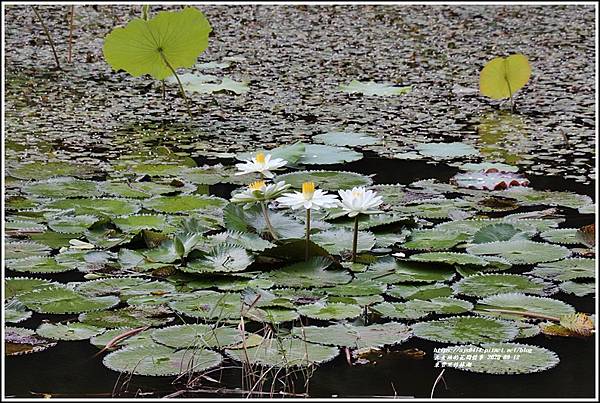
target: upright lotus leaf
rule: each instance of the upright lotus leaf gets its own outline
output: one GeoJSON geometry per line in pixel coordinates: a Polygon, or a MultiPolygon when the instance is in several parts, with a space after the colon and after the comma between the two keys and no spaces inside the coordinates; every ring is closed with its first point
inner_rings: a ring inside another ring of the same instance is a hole
{"type": "Polygon", "coordinates": [[[516,292],[539,295],[549,295],[558,291],[553,284],[537,278],[530,278],[526,276],[513,274],[493,274],[482,274],[466,277],[457,282],[452,286],[456,293],[469,296],[483,297],[503,293],[516,292]]]}
{"type": "Polygon", "coordinates": [[[501,57],[494,58],[485,65],[480,74],[480,90],[482,94],[493,99],[513,98],[511,97],[528,82],[531,74],[531,68],[527,58],[519,53],[508,56],[507,58],[501,57]]]}
{"type": "Polygon", "coordinates": [[[181,350],[177,351],[171,348],[162,346],[131,346],[110,353],[103,358],[103,363],[106,367],[115,371],[126,373],[131,373],[136,375],[155,376],[172,376],[187,373],[201,372],[220,365],[223,359],[220,354],[209,350],[199,349],[181,350]]]}
{"type": "Polygon", "coordinates": [[[583,278],[587,278],[594,279],[596,276],[596,259],[580,258],[569,258],[555,262],[540,263],[532,270],[524,274],[529,274],[546,279],[560,281],[566,281],[583,278]]]}
{"type": "Polygon", "coordinates": [[[29,241],[13,241],[9,242],[5,242],[4,249],[4,259],[17,259],[34,256],[47,256],[50,252],[50,248],[47,246],[41,243],[29,241]]]}
{"type": "Polygon", "coordinates": [[[231,327],[216,327],[204,324],[187,324],[183,325],[172,326],[155,330],[152,333],[152,337],[155,341],[168,347],[189,349],[198,348],[221,348],[241,342],[243,338],[242,334],[237,328],[231,327]]]}
{"type": "Polygon", "coordinates": [[[339,351],[337,347],[324,346],[308,342],[294,337],[288,338],[264,339],[260,345],[245,349],[230,349],[226,350],[227,355],[239,362],[253,364],[258,364],[270,367],[282,367],[286,368],[311,366],[317,364],[333,360],[339,355],[339,351]]]}
{"type": "Polygon", "coordinates": [[[235,272],[242,271],[252,264],[253,260],[253,256],[247,252],[244,248],[238,246],[227,244],[221,244],[212,248],[208,253],[201,257],[196,259],[190,260],[185,267],[180,267],[181,270],[192,273],[206,273],[229,272],[235,272]]]}
{"type": "Polygon", "coordinates": [[[515,343],[486,343],[479,346],[471,345],[446,347],[437,351],[434,357],[441,367],[448,367],[471,372],[490,374],[526,374],[544,371],[556,366],[559,362],[558,356],[553,352],[544,348],[531,345],[515,343]],[[469,355],[474,358],[465,360],[469,355]]]}
{"type": "Polygon", "coordinates": [[[571,255],[571,251],[562,246],[525,240],[516,240],[512,241],[498,241],[474,245],[467,248],[468,253],[476,255],[484,255],[499,256],[506,259],[513,264],[531,264],[561,260],[571,255]]]}
{"type": "Polygon", "coordinates": [[[348,93],[360,93],[369,96],[379,96],[402,95],[408,93],[412,90],[412,86],[397,86],[393,84],[377,83],[372,81],[368,82],[361,82],[353,79],[348,85],[341,84],[339,87],[341,91],[348,93]]]}
{"type": "Polygon", "coordinates": [[[510,341],[517,337],[520,329],[511,322],[479,317],[472,317],[456,316],[433,321],[416,323],[412,327],[415,336],[429,340],[445,343],[461,344],[489,342],[494,341],[499,342],[510,341]]]}
{"type": "Polygon", "coordinates": [[[501,312],[502,310],[509,311],[526,312],[548,316],[557,317],[575,313],[575,309],[570,305],[562,301],[550,298],[532,296],[514,292],[509,293],[493,295],[479,300],[475,308],[477,313],[488,316],[499,317],[510,319],[532,319],[532,317],[515,314],[508,312],[501,312]]]}
{"type": "Polygon", "coordinates": [[[311,318],[321,320],[332,320],[353,319],[359,316],[363,311],[361,306],[342,303],[322,303],[318,302],[313,304],[298,307],[297,311],[302,315],[311,318]]]}
{"type": "Polygon", "coordinates": [[[350,282],[352,278],[348,272],[340,270],[327,269],[333,263],[331,259],[324,257],[312,257],[308,261],[297,263],[265,273],[262,277],[273,281],[276,285],[281,286],[297,288],[322,287],[333,286],[350,282]]]}
{"type": "Polygon", "coordinates": [[[412,335],[411,329],[407,326],[400,323],[390,322],[383,324],[377,324],[366,326],[355,326],[347,324],[337,324],[325,327],[309,326],[292,328],[292,335],[302,340],[325,345],[344,347],[355,349],[389,346],[400,344],[409,339],[412,335]]]}
{"type": "Polygon", "coordinates": [[[119,299],[114,296],[94,297],[90,297],[72,290],[64,286],[54,286],[35,290],[18,296],[19,301],[32,310],[39,313],[68,314],[97,311],[111,308],[119,303],[119,299]]]}
{"type": "Polygon", "coordinates": [[[193,7],[186,7],[181,11],[159,12],[154,18],[147,20],[136,18],[129,22],[126,27],[114,29],[105,39],[103,50],[105,58],[114,70],[124,70],[135,77],[147,74],[158,80],[162,80],[172,75],[174,69],[182,67],[189,68],[194,65],[198,57],[208,46],[208,36],[212,29],[202,12],[193,7]],[[167,61],[172,68],[167,67],[167,61]]]}
{"type": "Polygon", "coordinates": [[[60,323],[42,323],[36,331],[39,336],[54,340],[64,340],[68,341],[85,340],[104,332],[105,329],[82,323],[73,322],[75,323],[68,323],[64,324],[60,323]]]}
{"type": "Polygon", "coordinates": [[[23,328],[6,326],[4,329],[4,354],[7,356],[12,356],[28,354],[36,352],[39,352],[56,345],[56,343],[36,335],[33,330],[23,328]]]}
{"type": "Polygon", "coordinates": [[[294,188],[301,188],[303,182],[311,181],[315,183],[319,188],[332,191],[338,190],[349,189],[358,186],[368,186],[373,182],[370,177],[351,172],[339,171],[300,171],[279,175],[275,179],[275,181],[284,181],[289,184],[294,188]]]}

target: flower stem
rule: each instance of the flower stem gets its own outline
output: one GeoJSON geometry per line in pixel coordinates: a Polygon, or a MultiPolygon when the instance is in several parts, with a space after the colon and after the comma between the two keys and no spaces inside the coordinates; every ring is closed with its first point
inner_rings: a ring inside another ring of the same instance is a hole
{"type": "Polygon", "coordinates": [[[353,240],[352,255],[352,262],[354,263],[356,260],[357,249],[358,237],[358,231],[359,215],[355,215],[354,228],[353,240]]]}
{"type": "Polygon", "coordinates": [[[311,214],[310,209],[306,209],[306,236],[305,257],[305,261],[308,261],[309,257],[309,252],[310,232],[310,226],[311,214]]]}
{"type": "Polygon", "coordinates": [[[274,240],[278,240],[278,238],[273,228],[269,218],[268,211],[268,210],[264,201],[262,202],[260,202],[260,203],[267,227],[271,235],[274,240]]]}

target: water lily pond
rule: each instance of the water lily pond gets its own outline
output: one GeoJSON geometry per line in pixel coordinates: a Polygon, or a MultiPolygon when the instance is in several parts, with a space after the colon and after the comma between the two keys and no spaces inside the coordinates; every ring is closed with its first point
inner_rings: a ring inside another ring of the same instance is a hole
{"type": "Polygon", "coordinates": [[[254,397],[575,398],[594,397],[596,285],[596,161],[594,5],[487,6],[361,5],[49,5],[15,4],[3,7],[6,55],[5,76],[3,284],[4,398],[254,397]]]}

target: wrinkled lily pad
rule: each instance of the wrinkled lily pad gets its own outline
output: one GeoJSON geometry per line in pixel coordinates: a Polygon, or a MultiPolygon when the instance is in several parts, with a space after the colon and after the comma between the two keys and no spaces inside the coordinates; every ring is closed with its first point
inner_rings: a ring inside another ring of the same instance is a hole
{"type": "Polygon", "coordinates": [[[157,342],[166,346],[174,348],[210,348],[214,347],[219,348],[231,345],[236,344],[242,341],[242,335],[238,329],[231,327],[215,327],[203,324],[187,324],[185,325],[177,325],[155,330],[152,334],[152,338],[157,342]]]}
{"type": "Polygon", "coordinates": [[[485,309],[495,309],[535,313],[550,316],[558,317],[569,314],[575,313],[575,309],[570,305],[562,301],[550,298],[531,296],[515,292],[493,295],[479,300],[476,306],[476,310],[480,313],[487,316],[498,316],[503,318],[516,319],[531,319],[525,316],[501,312],[488,311],[485,309]]]}
{"type": "Polygon", "coordinates": [[[133,200],[123,199],[97,198],[99,199],[59,199],[48,204],[47,207],[55,209],[62,209],[64,210],[73,209],[74,213],[79,215],[114,216],[133,214],[139,211],[140,207],[137,202],[133,200]]]}
{"type": "Polygon", "coordinates": [[[357,317],[362,313],[362,309],[360,306],[342,303],[317,303],[313,304],[301,306],[297,309],[300,314],[314,319],[325,320],[331,320],[352,319],[357,317]]]}
{"type": "Polygon", "coordinates": [[[412,326],[415,336],[429,340],[445,343],[465,344],[466,343],[477,343],[495,341],[501,342],[513,340],[519,333],[518,327],[510,322],[484,318],[480,317],[464,317],[463,316],[446,318],[434,321],[416,323],[412,326]]]}
{"type": "Polygon", "coordinates": [[[482,258],[465,253],[443,252],[429,252],[427,253],[423,253],[412,255],[410,256],[410,260],[421,262],[465,265],[486,266],[490,263],[482,258]]]}
{"type": "Polygon", "coordinates": [[[105,329],[81,323],[73,322],[75,323],[70,323],[62,324],[58,323],[54,324],[52,323],[42,323],[36,331],[38,335],[49,339],[73,341],[78,340],[85,340],[97,335],[105,331],[105,329]]]}
{"type": "Polygon", "coordinates": [[[121,231],[133,233],[138,232],[144,229],[163,230],[166,225],[166,217],[159,215],[131,215],[124,217],[119,217],[112,219],[113,222],[121,231]]]}
{"type": "Polygon", "coordinates": [[[532,264],[544,262],[550,262],[562,259],[571,255],[570,250],[562,246],[536,242],[525,240],[517,240],[515,241],[500,241],[474,245],[467,248],[467,252],[476,255],[486,255],[499,256],[507,260],[513,264],[532,264]]]}
{"type": "Polygon", "coordinates": [[[253,257],[244,248],[233,245],[223,244],[213,248],[204,256],[198,259],[192,260],[188,262],[186,267],[181,267],[182,271],[193,273],[234,272],[243,271],[253,262],[253,257]]]}
{"type": "Polygon", "coordinates": [[[227,201],[218,197],[197,195],[182,195],[178,196],[160,196],[144,201],[144,207],[153,210],[165,213],[175,213],[197,211],[224,207],[227,201]]]}
{"type": "MultiPolygon", "coordinates": [[[[341,228],[319,232],[311,237],[312,241],[319,245],[332,254],[339,254],[344,251],[348,251],[352,250],[354,232],[353,231],[341,228]]],[[[375,243],[375,237],[371,232],[365,231],[359,231],[358,236],[357,251],[368,251],[374,247],[375,243]]]]}
{"type": "Polygon", "coordinates": [[[261,277],[273,281],[276,285],[280,286],[298,288],[306,288],[318,286],[321,287],[333,286],[350,282],[352,278],[346,271],[327,269],[332,263],[330,259],[322,257],[314,257],[305,262],[300,262],[266,273],[261,277]]]}
{"type": "Polygon", "coordinates": [[[357,349],[371,347],[378,347],[389,346],[399,344],[409,339],[412,335],[410,328],[403,324],[391,322],[390,323],[370,325],[368,326],[356,326],[345,324],[338,324],[325,327],[308,326],[306,327],[293,327],[292,334],[300,339],[319,344],[357,349]]]}
{"type": "Polygon", "coordinates": [[[7,356],[12,356],[28,354],[45,350],[56,345],[56,343],[38,336],[33,330],[22,328],[8,326],[4,328],[4,354],[7,356]]]}
{"type": "Polygon", "coordinates": [[[371,178],[366,176],[351,172],[335,171],[301,171],[278,175],[275,179],[275,181],[284,181],[289,184],[294,188],[301,188],[303,182],[311,181],[315,183],[317,187],[327,190],[338,190],[349,189],[358,186],[369,186],[372,182],[371,178]]]}
{"type": "Polygon", "coordinates": [[[7,301],[4,306],[4,317],[6,322],[14,323],[18,323],[28,319],[32,316],[32,312],[27,310],[25,306],[19,301],[15,299],[7,301]]]}
{"type": "Polygon", "coordinates": [[[453,289],[460,294],[471,296],[483,297],[498,294],[512,292],[541,295],[548,295],[558,291],[552,284],[536,278],[530,278],[526,276],[513,274],[480,274],[463,278],[453,285],[453,289]]]}
{"type": "Polygon", "coordinates": [[[119,299],[113,296],[95,297],[89,297],[62,286],[54,286],[35,290],[18,296],[19,301],[29,308],[39,313],[48,313],[59,314],[76,313],[98,311],[111,308],[119,303],[119,299]]]}
{"type": "Polygon", "coordinates": [[[559,364],[559,357],[553,352],[541,347],[530,345],[514,343],[484,343],[480,347],[471,345],[447,347],[439,350],[435,357],[442,367],[449,367],[472,372],[491,374],[525,374],[545,371],[559,364]],[[463,357],[466,353],[478,358],[468,361],[460,361],[452,357],[463,357]]]}
{"type": "Polygon", "coordinates": [[[4,259],[19,259],[27,257],[38,256],[47,256],[50,252],[50,248],[43,244],[37,242],[25,241],[16,241],[12,242],[5,242],[4,249],[4,259]]]}
{"type": "Polygon", "coordinates": [[[176,351],[168,347],[158,347],[135,346],[124,348],[113,352],[104,357],[103,364],[110,369],[120,372],[131,373],[136,375],[157,376],[172,376],[188,372],[192,373],[197,372],[201,372],[219,365],[223,359],[221,355],[212,351],[200,349],[176,351]]]}
{"type": "Polygon", "coordinates": [[[524,273],[551,280],[565,281],[583,278],[596,278],[596,259],[576,258],[569,258],[555,262],[542,263],[536,266],[531,272],[524,273]]]}

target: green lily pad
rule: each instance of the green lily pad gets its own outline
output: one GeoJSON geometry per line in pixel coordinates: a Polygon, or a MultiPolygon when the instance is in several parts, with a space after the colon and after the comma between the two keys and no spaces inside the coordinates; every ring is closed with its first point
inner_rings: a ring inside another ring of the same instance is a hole
{"type": "Polygon", "coordinates": [[[111,308],[119,303],[119,299],[113,296],[95,297],[86,296],[63,286],[55,286],[38,289],[19,295],[18,298],[26,307],[38,313],[67,314],[98,311],[111,308]]]}
{"type": "Polygon", "coordinates": [[[112,222],[123,232],[135,233],[144,229],[163,230],[167,225],[165,216],[159,215],[129,215],[129,216],[113,218],[112,222]]]}
{"type": "Polygon", "coordinates": [[[542,238],[548,242],[560,244],[580,244],[581,242],[578,233],[578,229],[574,228],[563,228],[559,229],[554,229],[542,232],[540,235],[542,238]]]}
{"type": "MultiPolygon", "coordinates": [[[[311,237],[312,241],[325,249],[331,254],[340,254],[345,251],[349,251],[352,249],[354,232],[343,228],[318,232],[311,237]]],[[[359,231],[358,234],[357,251],[369,251],[375,246],[375,237],[371,232],[365,231],[359,231]]]]}
{"type": "Polygon", "coordinates": [[[28,235],[31,240],[47,246],[54,249],[58,249],[62,247],[69,246],[69,241],[75,237],[71,234],[65,234],[59,233],[52,231],[46,231],[40,233],[32,234],[28,235]]]}
{"type": "Polygon", "coordinates": [[[422,253],[411,255],[409,259],[414,261],[432,263],[440,263],[454,265],[488,266],[489,262],[483,258],[465,253],[445,252],[425,252],[427,253],[422,253]]]}
{"type": "Polygon", "coordinates": [[[283,338],[279,339],[266,339],[258,346],[245,349],[230,349],[226,350],[227,355],[239,362],[254,364],[258,364],[270,367],[286,367],[284,368],[311,366],[317,364],[333,360],[339,355],[339,350],[335,347],[324,346],[306,342],[297,338],[283,338]]]}
{"type": "Polygon", "coordinates": [[[454,277],[455,271],[451,269],[430,264],[425,264],[403,260],[397,260],[391,257],[385,257],[370,265],[368,271],[355,275],[359,279],[369,279],[388,284],[393,284],[403,282],[426,282],[447,281],[454,277]]]}
{"type": "Polygon", "coordinates": [[[181,295],[169,302],[169,307],[182,314],[195,318],[201,318],[207,320],[239,319],[242,308],[241,296],[237,293],[220,293],[212,291],[198,291],[181,295]]]}
{"type": "Polygon", "coordinates": [[[370,307],[373,311],[386,318],[407,320],[420,319],[433,313],[442,314],[455,314],[467,312],[473,309],[473,305],[470,302],[454,298],[439,297],[429,300],[425,300],[415,299],[400,303],[383,302],[370,307]]]}
{"type": "Polygon", "coordinates": [[[592,282],[583,282],[567,281],[560,284],[559,285],[560,290],[568,294],[573,294],[579,297],[582,297],[591,294],[595,294],[596,290],[596,285],[592,282]]]}
{"type": "Polygon", "coordinates": [[[257,308],[245,313],[245,317],[255,321],[274,324],[279,324],[287,322],[291,322],[297,320],[300,316],[298,312],[292,309],[277,308],[257,308]]]}
{"type": "Polygon", "coordinates": [[[27,310],[25,306],[21,302],[15,299],[5,302],[4,309],[4,317],[6,322],[14,323],[18,323],[28,319],[32,316],[32,312],[27,310]]]}
{"type": "Polygon", "coordinates": [[[486,343],[479,346],[469,345],[448,347],[438,350],[434,358],[444,367],[449,367],[472,372],[491,374],[525,374],[545,371],[559,364],[559,357],[553,352],[544,348],[536,346],[516,343],[486,343]],[[458,361],[455,357],[464,357],[466,354],[476,358],[467,361],[463,360],[458,361]]]}
{"type": "Polygon", "coordinates": [[[565,281],[583,278],[588,278],[592,279],[596,277],[596,259],[576,258],[568,258],[563,260],[554,262],[542,263],[538,264],[531,272],[524,273],[550,280],[565,281]]]}
{"type": "Polygon", "coordinates": [[[118,372],[131,373],[136,375],[155,376],[172,376],[184,373],[190,373],[201,372],[219,366],[224,358],[216,352],[202,349],[188,350],[181,350],[177,351],[168,347],[152,346],[131,346],[109,353],[103,360],[103,364],[108,368],[118,372]]]}
{"type": "Polygon", "coordinates": [[[500,342],[512,340],[518,336],[519,328],[510,322],[479,317],[472,317],[456,316],[433,321],[416,323],[412,327],[415,336],[436,342],[459,344],[489,342],[493,341],[500,342]]]}
{"type": "Polygon", "coordinates": [[[6,260],[5,263],[7,269],[19,272],[38,273],[60,273],[75,269],[66,265],[59,264],[54,257],[40,256],[32,256],[19,259],[6,260]]]}
{"type": "MultiPolygon", "coordinates": [[[[144,326],[159,327],[172,321],[173,317],[167,315],[170,311],[159,306],[153,306],[145,305],[143,306],[130,306],[115,310],[108,310],[84,313],[79,316],[79,321],[83,323],[98,327],[109,328],[115,328],[126,327],[135,328],[144,326]]],[[[110,298],[108,297],[94,297],[97,298],[110,298]]]]}
{"type": "Polygon", "coordinates": [[[380,96],[403,95],[408,93],[412,90],[412,86],[397,86],[393,84],[377,83],[372,81],[366,82],[361,82],[353,79],[349,84],[339,86],[340,90],[347,93],[360,93],[369,96],[380,96]]]}
{"type": "Polygon", "coordinates": [[[336,164],[355,161],[362,159],[363,155],[360,153],[350,149],[349,148],[317,144],[305,144],[305,151],[298,163],[308,165],[319,165],[336,164]]]}
{"type": "Polygon", "coordinates": [[[405,284],[401,284],[395,285],[385,292],[386,294],[396,298],[408,300],[416,299],[423,300],[439,297],[449,297],[454,293],[451,287],[443,283],[434,283],[432,284],[417,285],[405,284]]]}
{"type": "Polygon", "coordinates": [[[123,300],[129,299],[130,297],[139,296],[162,295],[175,292],[175,286],[170,283],[162,281],[152,281],[143,278],[129,277],[114,277],[110,278],[105,278],[83,282],[79,284],[75,287],[76,291],[92,296],[117,295],[123,300]]]}
{"type": "Polygon", "coordinates": [[[313,136],[313,140],[329,145],[338,146],[356,146],[373,145],[378,143],[379,139],[371,135],[362,133],[334,131],[313,136]]]}
{"type": "Polygon", "coordinates": [[[462,232],[454,231],[447,231],[435,229],[427,229],[423,230],[416,230],[410,233],[410,236],[408,241],[402,245],[403,248],[417,250],[425,250],[436,251],[449,249],[460,243],[470,240],[470,235],[462,232]]]}
{"type": "Polygon", "coordinates": [[[302,315],[310,318],[322,320],[333,320],[352,319],[358,317],[363,311],[360,306],[342,303],[313,303],[315,304],[306,305],[298,307],[297,311],[302,315]]]}
{"type": "Polygon", "coordinates": [[[4,249],[4,259],[19,259],[29,257],[34,257],[47,256],[50,252],[50,248],[43,244],[37,242],[27,241],[14,241],[10,242],[5,242],[4,249]]]}
{"type": "Polygon", "coordinates": [[[104,40],[103,53],[106,60],[114,70],[124,70],[135,77],[147,74],[158,80],[162,80],[172,75],[172,69],[177,69],[182,67],[189,68],[195,64],[198,57],[208,46],[208,36],[212,29],[204,14],[194,7],[186,7],[180,11],[160,11],[154,18],[147,20],[136,18],[132,20],[124,27],[115,28],[104,40]]]}
{"type": "Polygon", "coordinates": [[[516,235],[522,233],[512,225],[507,223],[498,223],[489,225],[482,228],[474,234],[472,242],[478,244],[500,241],[508,241],[516,235]]]}
{"type": "Polygon", "coordinates": [[[205,255],[197,259],[189,261],[185,267],[180,267],[181,270],[192,273],[207,273],[230,272],[237,272],[242,271],[252,264],[254,258],[244,248],[233,245],[225,244],[215,246],[205,255]]]}
{"type": "Polygon", "coordinates": [[[555,245],[524,240],[518,240],[514,241],[504,241],[492,242],[470,246],[466,249],[468,253],[478,255],[484,255],[499,256],[507,260],[513,264],[532,264],[546,262],[550,262],[563,259],[571,255],[571,251],[563,246],[555,245]]]}
{"type": "Polygon", "coordinates": [[[4,298],[9,299],[15,297],[21,294],[40,289],[54,286],[59,284],[48,280],[35,278],[19,277],[8,277],[4,279],[4,298]]]}
{"type": "Polygon", "coordinates": [[[105,329],[93,326],[75,322],[76,323],[68,323],[64,324],[58,323],[42,323],[35,332],[42,337],[54,340],[65,340],[69,341],[82,340],[86,340],[105,331],[105,329]]]}
{"type": "Polygon", "coordinates": [[[431,143],[419,144],[415,147],[419,153],[425,156],[430,157],[444,159],[478,155],[479,153],[477,149],[468,144],[457,142],[451,143],[431,143]]]}
{"type": "Polygon", "coordinates": [[[7,356],[14,356],[28,354],[43,351],[56,345],[56,343],[46,339],[44,339],[35,334],[34,330],[16,327],[6,326],[4,329],[4,354],[7,356]]]}
{"type": "Polygon", "coordinates": [[[592,199],[588,196],[569,192],[545,191],[523,187],[514,187],[498,193],[500,195],[516,199],[521,203],[519,204],[527,206],[536,205],[562,206],[577,209],[590,204],[593,203],[592,199]]]}
{"type": "MultiPolygon", "coordinates": [[[[151,336],[154,329],[147,329],[126,338],[121,339],[115,342],[109,351],[126,346],[130,347],[137,346],[157,346],[151,336]]],[[[131,328],[125,328],[121,327],[107,330],[99,335],[93,336],[89,339],[91,344],[101,349],[106,347],[106,345],[116,337],[134,329],[131,328]]]]}
{"type": "Polygon", "coordinates": [[[485,309],[497,309],[524,312],[528,312],[557,317],[570,314],[575,313],[575,309],[570,305],[562,301],[550,298],[531,296],[514,292],[494,295],[478,300],[476,307],[478,313],[488,316],[496,316],[509,319],[529,319],[528,317],[520,315],[500,312],[488,311],[485,309]]]}
{"type": "Polygon", "coordinates": [[[60,176],[88,177],[94,175],[97,171],[96,167],[83,164],[79,164],[61,161],[35,161],[19,165],[13,168],[9,168],[8,171],[9,175],[15,178],[26,180],[42,180],[60,176]]]}
{"type": "Polygon", "coordinates": [[[260,277],[273,281],[276,286],[297,288],[322,287],[332,286],[349,283],[352,278],[348,272],[339,270],[326,270],[333,263],[330,259],[323,257],[313,257],[307,261],[293,264],[270,272],[265,273],[260,277]]]}
{"type": "Polygon", "coordinates": [[[95,199],[83,198],[85,199],[61,199],[51,202],[47,206],[48,208],[68,210],[73,209],[74,213],[78,215],[95,215],[100,217],[105,216],[117,216],[133,214],[139,211],[140,207],[135,200],[121,199],[101,198],[95,199]]]}
{"type": "Polygon", "coordinates": [[[48,227],[57,233],[70,234],[82,234],[96,222],[99,220],[95,215],[76,215],[74,216],[60,216],[56,218],[53,218],[48,221],[48,227]]]}
{"type": "Polygon", "coordinates": [[[70,177],[59,177],[31,183],[23,187],[23,192],[41,197],[58,198],[87,197],[99,196],[101,193],[98,188],[97,182],[77,179],[70,177]]]}
{"type": "MultiPolygon", "coordinates": [[[[203,94],[208,94],[228,91],[237,94],[243,94],[249,91],[248,81],[244,81],[238,82],[227,77],[223,77],[220,82],[211,82],[214,81],[213,76],[201,75],[187,73],[185,74],[181,74],[179,78],[184,89],[188,91],[203,94]]],[[[178,84],[177,80],[173,77],[169,77],[165,81],[174,85],[178,84]]]]}
{"type": "Polygon", "coordinates": [[[513,274],[493,274],[482,274],[465,277],[453,285],[455,292],[461,294],[471,296],[481,297],[510,292],[517,292],[529,294],[544,295],[548,295],[557,291],[553,284],[549,283],[537,278],[530,278],[526,276],[513,274]]]}
{"type": "Polygon", "coordinates": [[[284,181],[289,184],[294,188],[300,189],[303,182],[314,182],[318,188],[333,191],[346,189],[350,189],[357,186],[369,186],[372,182],[372,178],[352,172],[336,171],[299,171],[286,174],[278,175],[273,181],[284,181]]]}
{"type": "Polygon", "coordinates": [[[236,344],[242,341],[243,337],[238,329],[231,327],[215,327],[204,324],[188,324],[184,325],[177,325],[155,330],[152,334],[152,338],[157,342],[166,346],[174,348],[220,348],[236,344]]]}
{"type": "Polygon", "coordinates": [[[145,208],[165,213],[176,213],[198,211],[221,208],[228,202],[224,199],[212,196],[194,195],[181,195],[179,196],[160,196],[145,200],[143,204],[145,208]]]}
{"type": "Polygon", "coordinates": [[[345,347],[356,349],[390,346],[400,344],[409,339],[412,335],[411,329],[406,325],[399,323],[389,322],[391,323],[368,325],[370,326],[355,326],[347,324],[337,324],[325,327],[309,326],[292,328],[292,334],[300,339],[315,343],[332,346],[345,347]]]}
{"type": "Polygon", "coordinates": [[[224,244],[235,245],[253,251],[263,251],[276,245],[262,238],[256,234],[236,231],[226,231],[213,235],[209,236],[209,238],[213,244],[224,244]]]}
{"type": "Polygon", "coordinates": [[[353,280],[352,282],[327,288],[324,289],[327,294],[333,296],[349,296],[353,297],[375,295],[379,295],[385,290],[386,286],[379,282],[367,280],[353,280]]]}

